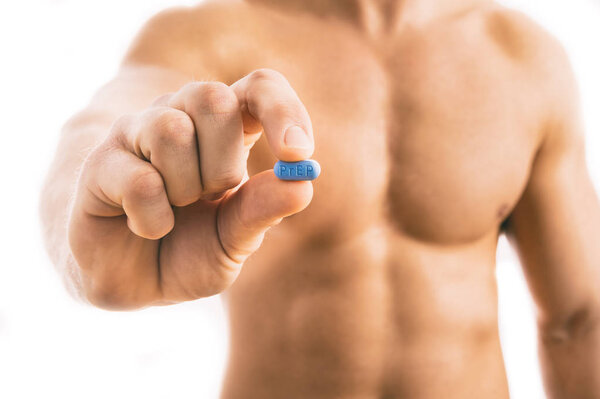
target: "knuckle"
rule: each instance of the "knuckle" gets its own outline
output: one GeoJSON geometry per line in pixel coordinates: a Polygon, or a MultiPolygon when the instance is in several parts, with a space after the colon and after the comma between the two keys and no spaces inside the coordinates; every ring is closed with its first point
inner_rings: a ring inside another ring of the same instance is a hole
{"type": "Polygon", "coordinates": [[[80,181],[86,181],[90,176],[95,174],[95,171],[98,171],[111,155],[113,148],[109,140],[101,143],[91,150],[82,163],[81,170],[79,175],[80,181]]]}
{"type": "Polygon", "coordinates": [[[106,151],[100,146],[98,146],[93,149],[90,152],[86,157],[82,165],[82,175],[96,168],[101,162],[105,160],[106,156],[106,151]]]}
{"type": "Polygon", "coordinates": [[[169,110],[161,113],[155,120],[157,134],[157,138],[159,141],[158,145],[174,145],[178,147],[184,147],[196,144],[195,143],[195,131],[193,123],[187,114],[183,112],[174,110],[169,110]]]}
{"type": "Polygon", "coordinates": [[[287,79],[279,72],[275,70],[267,68],[263,68],[255,70],[251,73],[250,78],[250,82],[253,83],[269,81],[280,83],[287,83],[287,79]]]}
{"type": "Polygon", "coordinates": [[[207,114],[229,113],[239,111],[239,103],[237,97],[231,88],[224,83],[216,82],[199,84],[193,97],[191,106],[196,110],[202,113],[207,114]]]}
{"type": "Polygon", "coordinates": [[[156,198],[164,193],[164,184],[162,178],[158,172],[154,170],[141,169],[132,173],[125,192],[124,195],[135,200],[156,198]]]}
{"type": "Polygon", "coordinates": [[[114,137],[123,135],[131,125],[134,118],[134,116],[130,114],[122,115],[115,120],[110,129],[109,136],[114,137]]]}

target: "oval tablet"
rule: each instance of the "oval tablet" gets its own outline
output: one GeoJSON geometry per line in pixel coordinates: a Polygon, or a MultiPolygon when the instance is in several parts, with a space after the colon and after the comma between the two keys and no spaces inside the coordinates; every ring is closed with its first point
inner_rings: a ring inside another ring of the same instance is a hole
{"type": "Polygon", "coordinates": [[[320,174],[321,168],[318,162],[311,159],[295,162],[290,162],[278,161],[274,167],[274,172],[277,177],[282,180],[295,181],[315,180],[320,174]]]}

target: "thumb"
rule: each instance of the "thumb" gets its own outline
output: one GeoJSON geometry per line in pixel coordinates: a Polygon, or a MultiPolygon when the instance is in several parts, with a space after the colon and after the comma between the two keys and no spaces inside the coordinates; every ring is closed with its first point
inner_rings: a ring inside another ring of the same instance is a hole
{"type": "Polygon", "coordinates": [[[235,192],[224,199],[220,206],[217,219],[217,223],[220,239],[224,250],[231,259],[241,264],[261,245],[264,234],[270,227],[279,223],[281,219],[299,212],[306,208],[312,199],[313,187],[311,181],[283,181],[277,178],[271,169],[260,173],[252,177],[235,192]]]}

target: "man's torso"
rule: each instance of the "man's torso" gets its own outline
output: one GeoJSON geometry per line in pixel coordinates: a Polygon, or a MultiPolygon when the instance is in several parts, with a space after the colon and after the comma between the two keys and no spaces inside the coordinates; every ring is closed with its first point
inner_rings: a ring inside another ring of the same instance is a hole
{"type": "MultiPolygon", "coordinates": [[[[497,303],[494,273],[496,244],[501,225],[524,189],[539,139],[543,109],[533,69],[528,67],[530,46],[508,12],[490,8],[474,10],[443,22],[423,27],[407,26],[397,33],[375,39],[342,22],[263,9],[257,6],[211,7],[223,28],[215,33],[215,49],[225,49],[212,61],[228,72],[214,78],[231,82],[258,68],[272,68],[284,74],[310,112],[317,146],[314,156],[322,165],[322,175],[314,184],[314,199],[308,209],[270,230],[260,250],[247,261],[237,282],[226,292],[231,328],[230,358],[223,398],[354,398],[358,399],[409,398],[504,398],[508,396],[497,328],[497,303]]],[[[271,168],[275,161],[263,139],[253,148],[249,162],[251,173],[271,168]]],[[[195,48],[190,34],[191,57],[203,50],[195,48]]]]}

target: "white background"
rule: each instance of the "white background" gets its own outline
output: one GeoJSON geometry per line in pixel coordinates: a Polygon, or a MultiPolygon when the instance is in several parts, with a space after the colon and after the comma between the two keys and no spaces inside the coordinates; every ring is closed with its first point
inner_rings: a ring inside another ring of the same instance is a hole
{"type": "MultiPolygon", "coordinates": [[[[61,124],[87,101],[96,88],[112,76],[130,39],[149,16],[170,5],[193,5],[193,1],[161,0],[98,1],[82,0],[4,1],[0,3],[0,221],[0,398],[209,398],[217,398],[227,351],[227,328],[219,300],[214,298],[176,306],[131,313],[110,313],[77,304],[67,296],[44,253],[39,232],[37,206],[40,187],[56,143],[61,124]]],[[[597,187],[600,179],[600,4],[594,0],[513,0],[506,3],[524,11],[555,34],[567,47],[580,83],[588,138],[588,162],[597,187]]],[[[532,306],[515,258],[502,240],[498,257],[498,277],[500,297],[501,332],[512,397],[527,399],[543,398],[537,363],[532,306]]]]}

